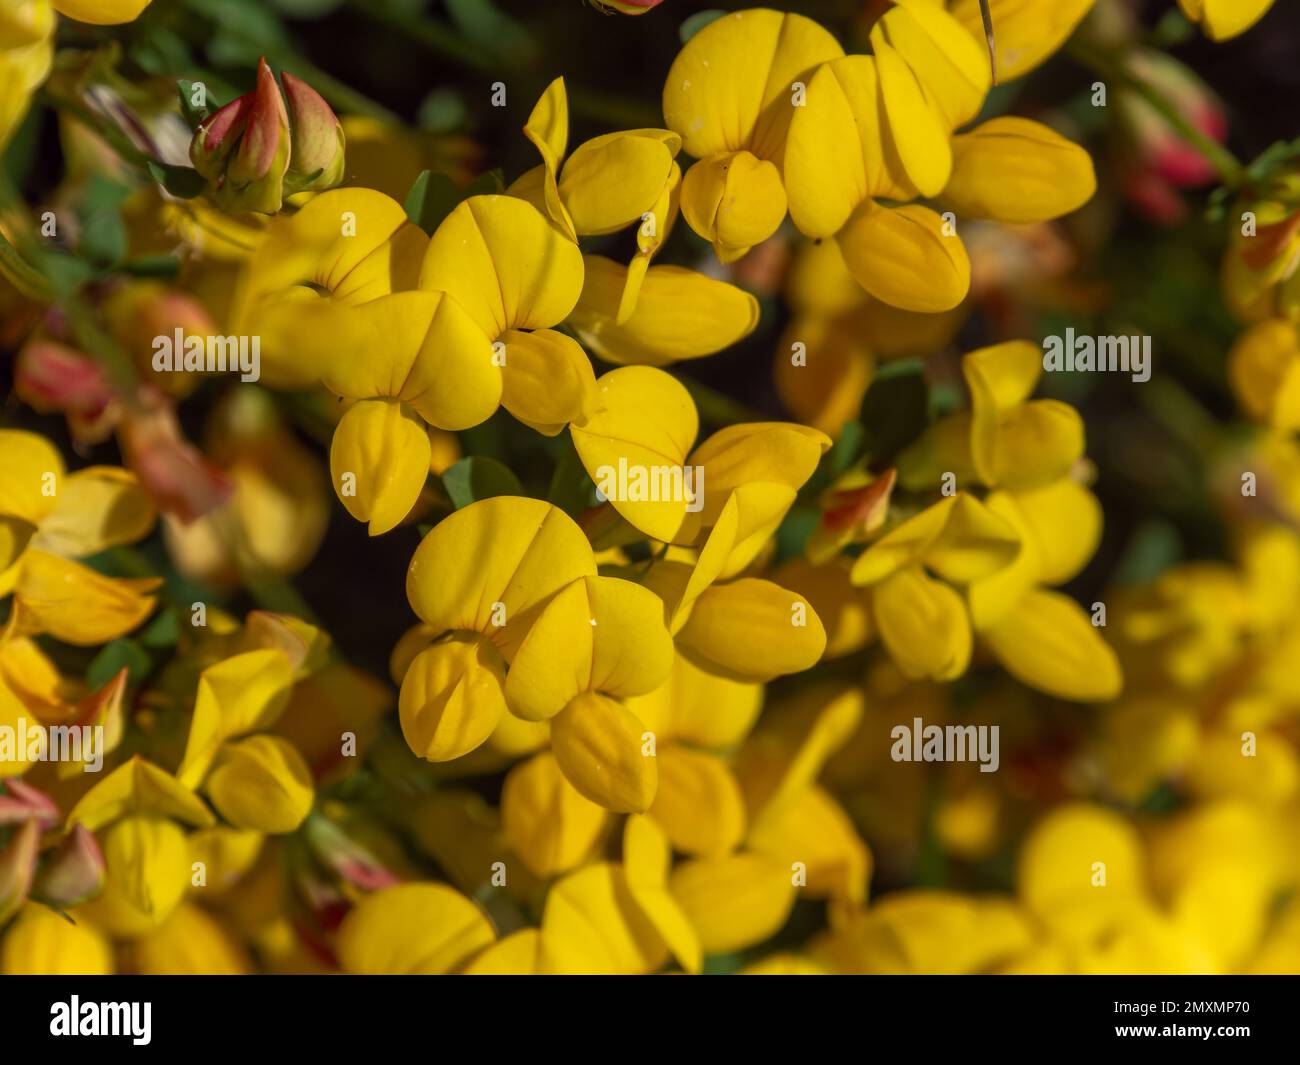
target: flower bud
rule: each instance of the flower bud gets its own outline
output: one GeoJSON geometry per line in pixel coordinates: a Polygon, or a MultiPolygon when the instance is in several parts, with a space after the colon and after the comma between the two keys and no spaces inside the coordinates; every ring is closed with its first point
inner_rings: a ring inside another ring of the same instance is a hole
{"type": "Polygon", "coordinates": [[[264,59],[259,63],[257,88],[216,111],[200,125],[191,144],[191,159],[196,170],[210,182],[217,204],[230,211],[278,212],[284,196],[305,190],[322,191],[341,183],[345,162],[345,137],[340,122],[324,99],[305,82],[286,72],[283,76],[284,96],[264,59]]]}
{"type": "Polygon", "coordinates": [[[628,15],[642,15],[658,5],[663,0],[596,0],[597,7],[628,15]]]}
{"type": "Polygon", "coordinates": [[[4,781],[4,791],[0,795],[0,826],[21,824],[29,820],[36,821],[39,829],[46,830],[59,822],[61,816],[58,807],[48,796],[19,779],[15,778],[4,781]]]}
{"type": "Polygon", "coordinates": [[[306,83],[285,71],[282,78],[289,113],[291,133],[291,154],[289,170],[289,181],[294,191],[313,190],[321,191],[338,185],[343,178],[345,158],[345,136],[342,127],[333,111],[322,97],[306,83]]]}
{"type": "Polygon", "coordinates": [[[40,836],[40,830],[35,820],[25,820],[0,853],[0,926],[21,907],[28,895],[34,873],[40,836]]]}
{"type": "Polygon", "coordinates": [[[59,845],[43,861],[35,883],[35,894],[41,899],[62,907],[75,906],[96,896],[102,889],[106,874],[106,863],[94,835],[82,824],[78,823],[59,845]]]}

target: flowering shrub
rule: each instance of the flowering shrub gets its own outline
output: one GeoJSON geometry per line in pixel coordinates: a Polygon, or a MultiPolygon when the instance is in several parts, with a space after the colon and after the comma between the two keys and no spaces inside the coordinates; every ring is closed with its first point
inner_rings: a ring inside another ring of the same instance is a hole
{"type": "Polygon", "coordinates": [[[12,382],[0,457],[0,973],[1300,972],[1300,695],[1290,669],[1300,644],[1300,147],[1282,141],[1243,164],[1227,145],[1234,109],[1170,51],[1285,31],[1267,1],[1181,0],[1152,26],[1115,0],[903,0],[863,3],[855,20],[825,26],[797,10],[688,11],[675,0],[548,4],[546,16],[461,4],[450,24],[409,4],[0,0],[0,338],[12,382]]]}

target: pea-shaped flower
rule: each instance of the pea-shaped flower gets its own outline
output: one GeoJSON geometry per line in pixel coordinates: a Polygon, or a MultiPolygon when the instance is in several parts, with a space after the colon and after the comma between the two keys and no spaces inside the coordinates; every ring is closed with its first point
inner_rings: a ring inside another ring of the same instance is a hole
{"type": "Polygon", "coordinates": [[[844,54],[837,40],[817,23],[802,16],[761,8],[728,14],[707,25],[688,41],[671,66],[663,89],[663,107],[666,125],[681,136],[684,150],[698,160],[682,180],[682,212],[693,229],[712,243],[722,262],[734,261],[775,232],[786,215],[787,200],[784,176],[787,131],[793,114],[803,105],[808,80],[817,65],[844,54]]]}
{"type": "Polygon", "coordinates": [[[578,578],[596,575],[595,559],[586,536],[564,512],[542,501],[517,497],[496,497],[475,502],[444,519],[420,542],[408,569],[406,588],[411,607],[437,638],[411,661],[400,684],[399,713],[404,736],[416,754],[436,762],[453,760],[479,747],[493,731],[506,708],[506,666],[543,607],[555,594],[578,578]]]}

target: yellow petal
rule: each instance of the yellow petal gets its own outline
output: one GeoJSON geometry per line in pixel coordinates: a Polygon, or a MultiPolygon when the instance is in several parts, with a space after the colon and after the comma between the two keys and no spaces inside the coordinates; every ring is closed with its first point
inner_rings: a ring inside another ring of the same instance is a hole
{"type": "Polygon", "coordinates": [[[792,83],[807,79],[815,65],[844,54],[838,42],[818,24],[803,16],[756,8],[719,18],[694,35],[677,56],[665,80],[662,104],[667,126],[681,135],[685,151],[699,159],[729,151],[746,149],[779,165],[792,108],[792,83]]]}
{"type": "Polygon", "coordinates": [[[1044,584],[1057,585],[1073,579],[1094,555],[1100,542],[1103,520],[1102,508],[1095,495],[1084,486],[1068,477],[1038,487],[1018,490],[1013,493],[1017,508],[1037,547],[1039,580],[1044,584]]]}
{"type": "Polygon", "coordinates": [[[222,743],[254,731],[270,728],[279,718],[287,705],[294,680],[293,662],[283,650],[269,648],[238,654],[208,667],[200,673],[194,710],[184,755],[177,776],[186,787],[196,788],[206,774],[222,743]]]}
{"type": "Polygon", "coordinates": [[[970,133],[956,137],[953,142],[954,166],[952,176],[941,197],[944,207],[957,215],[958,219],[991,219],[1011,223],[1043,222],[1069,214],[1089,202],[1097,187],[1091,158],[1085,150],[1040,123],[1007,115],[982,124],[970,133]]]}
{"type": "Polygon", "coordinates": [[[524,928],[499,940],[479,953],[464,971],[465,975],[505,976],[510,975],[537,975],[542,971],[541,942],[540,929],[524,928]]]}
{"type": "Polygon", "coordinates": [[[561,235],[533,205],[509,195],[474,196],[462,202],[443,220],[429,242],[418,282],[422,290],[447,292],[462,306],[490,339],[495,340],[509,329],[550,328],[564,319],[574,307],[583,288],[583,261],[576,245],[561,235]]]}
{"type": "Polygon", "coordinates": [[[735,260],[776,232],[786,214],[787,202],[780,172],[774,164],[744,151],[714,156],[696,163],[687,171],[681,188],[681,212],[696,233],[713,244],[720,260],[725,263],[735,260]]]}
{"type": "Polygon", "coordinates": [[[950,586],[930,578],[918,565],[901,569],[878,584],[873,592],[873,610],[882,641],[902,673],[912,679],[928,678],[945,681],[961,676],[969,663],[972,643],[970,620],[961,597],[950,586]]]}
{"type": "Polygon", "coordinates": [[[114,25],[132,22],[138,17],[152,0],[52,0],[52,5],[60,14],[81,22],[98,25],[114,25]]]}
{"type": "Polygon", "coordinates": [[[609,863],[596,863],[569,875],[553,886],[547,895],[541,929],[541,971],[556,974],[634,975],[652,972],[662,966],[668,955],[668,947],[648,916],[639,907],[622,869],[609,863]]]}
{"type": "Polygon", "coordinates": [[[465,311],[444,294],[412,291],[386,296],[357,307],[341,307],[308,316],[300,331],[299,342],[305,347],[338,353],[325,365],[323,384],[338,395],[349,399],[386,398],[402,400],[435,427],[454,431],[472,427],[487,419],[496,409],[502,394],[501,374],[491,343],[465,311]]]}
{"type": "Polygon", "coordinates": [[[971,390],[971,455],[983,484],[1028,486],[1061,479],[1083,452],[1083,420],[1074,408],[1050,398],[1024,402],[1043,370],[1040,356],[1029,342],[1012,342],[974,352],[962,360],[962,371],[971,390]]]}
{"type": "Polygon", "coordinates": [[[567,872],[583,863],[604,830],[607,818],[606,811],[577,792],[563,775],[553,754],[542,751],[527,762],[513,768],[506,777],[501,796],[502,827],[510,844],[530,871],[539,877],[548,878],[567,872]]]}
{"type": "Polygon", "coordinates": [[[129,952],[133,971],[142,975],[207,975],[211,976],[244,975],[253,971],[253,963],[229,929],[201,907],[183,902],[158,929],[131,943],[129,952]]]}
{"type": "Polygon", "coordinates": [[[850,272],[868,293],[892,306],[915,312],[936,313],[953,309],[965,299],[970,289],[970,263],[957,231],[945,234],[946,224],[938,214],[918,204],[886,209],[867,200],[857,209],[836,238],[850,272]]]}
{"type": "Polygon", "coordinates": [[[1300,427],[1300,333],[1290,321],[1271,320],[1255,325],[1239,338],[1228,355],[1228,375],[1233,391],[1246,414],[1255,421],[1279,430],[1292,431],[1300,427]]]}
{"type": "Polygon", "coordinates": [[[832,442],[824,433],[795,423],[756,422],[729,426],[714,433],[694,450],[687,462],[705,467],[706,496],[701,518],[706,526],[714,523],[733,489],[751,482],[771,482],[797,490],[809,479],[832,442]]]}
{"type": "Polygon", "coordinates": [[[1098,905],[1111,905],[1114,899],[1144,894],[1146,890],[1142,843],[1136,831],[1124,818],[1112,811],[1082,803],[1070,803],[1051,811],[1035,826],[1021,849],[1017,873],[1017,893],[1027,906],[1042,917],[1060,911],[1069,904],[1095,900],[1098,905]],[[1100,873],[1104,873],[1104,887],[1092,886],[1100,873]],[[1103,863],[1099,870],[1094,863],[1103,863]]]}
{"type": "Polygon", "coordinates": [[[365,399],[357,402],[344,414],[335,430],[330,449],[331,476],[336,494],[353,517],[368,524],[369,535],[376,536],[389,531],[398,525],[415,504],[428,476],[431,448],[427,431],[410,407],[396,400],[384,399],[365,399]]]}
{"type": "Polygon", "coordinates": [[[423,540],[412,557],[405,588],[412,609],[437,633],[453,628],[488,634],[502,648],[515,647],[532,620],[528,613],[574,579],[597,572],[591,546],[581,529],[562,511],[543,501],[516,497],[493,497],[473,503],[442,520],[423,540]]]}
{"type": "Polygon", "coordinates": [[[33,526],[39,526],[55,507],[64,476],[64,465],[58,450],[41,435],[21,430],[0,429],[0,455],[4,456],[0,468],[0,514],[16,517],[33,526]]]}
{"type": "Polygon", "coordinates": [[[111,941],[88,921],[70,921],[44,905],[30,903],[20,913],[0,941],[0,973],[7,976],[33,976],[110,975],[115,971],[111,941]]]}
{"type": "Polygon", "coordinates": [[[827,646],[823,657],[829,660],[850,654],[864,647],[875,635],[866,596],[852,584],[850,577],[851,563],[846,557],[840,556],[823,565],[814,565],[802,559],[790,559],[772,575],[779,584],[805,596],[812,605],[827,630],[827,646]]]}
{"type": "Polygon", "coordinates": [[[930,101],[916,74],[898,52],[885,41],[878,27],[873,31],[872,38],[884,115],[892,144],[902,169],[911,183],[925,196],[936,196],[948,182],[952,168],[952,155],[948,133],[940,113],[930,101]]]}
{"type": "Polygon", "coordinates": [[[67,557],[83,557],[123,544],[132,543],[148,534],[156,518],[154,506],[133,473],[114,467],[97,466],[80,470],[62,479],[54,509],[42,522],[34,546],[67,557]]]}
{"type": "Polygon", "coordinates": [[[746,949],[768,939],[784,925],[795,900],[793,872],[764,855],[751,852],[739,852],[728,855],[684,862],[675,868],[669,882],[670,892],[680,905],[696,930],[706,954],[718,954],[746,949]]]}
{"type": "Polygon", "coordinates": [[[888,10],[872,31],[873,48],[879,40],[887,42],[915,73],[928,101],[935,107],[947,129],[954,129],[973,119],[980,110],[991,83],[990,65],[986,49],[975,42],[959,23],[940,6],[925,0],[903,0],[899,5],[888,10]]]}
{"type": "Polygon", "coordinates": [[[943,499],[903,522],[873,544],[855,560],[851,574],[852,583],[863,585],[873,584],[910,565],[924,563],[949,581],[964,583],[990,575],[1014,560],[1020,548],[1020,540],[1014,527],[967,491],[943,499]]]}
{"type": "Polygon", "coordinates": [[[532,111],[523,131],[542,157],[543,191],[542,201],[547,214],[572,241],[576,239],[573,223],[560,197],[557,181],[560,165],[567,152],[569,129],[567,95],[563,78],[559,77],[549,84],[532,111]]]}
{"type": "Polygon", "coordinates": [[[1254,25],[1272,6],[1273,0],[1179,0],[1179,5],[1189,18],[1203,25],[1206,33],[1215,41],[1223,41],[1239,35],[1254,25]]]}
{"type": "Polygon", "coordinates": [[[126,816],[143,815],[173,818],[202,828],[214,825],[214,819],[202,801],[167,772],[137,756],[115,770],[86,793],[69,814],[67,822],[69,826],[80,823],[93,832],[126,816]]]}
{"type": "Polygon", "coordinates": [[[1119,694],[1123,683],[1119,659],[1091,622],[1088,614],[1073,600],[1060,593],[1040,589],[1029,592],[1008,616],[983,634],[993,652],[1012,675],[1029,686],[1061,698],[1087,702],[1111,700],[1119,694]]]}
{"type": "Polygon", "coordinates": [[[654,926],[684,970],[695,975],[701,971],[703,960],[700,942],[686,915],[667,889],[667,879],[671,858],[669,842],[654,820],[645,815],[633,815],[627,819],[624,834],[624,871],[627,884],[638,906],[654,926]]]}
{"type": "Polygon", "coordinates": [[[220,814],[233,826],[273,834],[296,831],[310,811],[315,798],[310,771],[295,747],[279,736],[259,735],[226,745],[221,749],[205,784],[206,791],[220,814]]]}
{"type": "Polygon", "coordinates": [[[601,235],[615,232],[641,220],[657,203],[669,179],[680,142],[676,135],[664,130],[648,129],[607,134],[592,139],[579,146],[565,164],[559,182],[559,192],[579,235],[601,235]]]}
{"type": "Polygon", "coordinates": [[[801,791],[775,816],[765,818],[748,837],[748,847],[766,855],[786,869],[802,862],[806,875],[805,895],[815,898],[837,898],[858,905],[865,900],[872,864],[870,851],[859,836],[849,816],[832,796],[821,788],[811,786],[801,791]]]}
{"type": "Polygon", "coordinates": [[[63,642],[81,646],[99,645],[124,635],[142,623],[153,611],[156,601],[152,593],[161,585],[161,579],[150,578],[130,579],[109,578],[79,563],[29,547],[20,560],[14,589],[24,635],[46,633],[63,642]]]}
{"type": "Polygon", "coordinates": [[[638,530],[661,541],[672,541],[688,518],[685,482],[680,469],[699,429],[696,407],[685,387],[667,373],[650,367],[630,366],[613,370],[598,379],[598,408],[583,426],[572,425],[570,430],[579,458],[599,489],[610,488],[606,495],[616,511],[638,530]],[[671,491],[672,485],[680,485],[682,491],[671,491]],[[661,491],[666,480],[670,491],[661,491]]]}
{"type": "MultiPolygon", "coordinates": [[[[1097,0],[1061,0],[1047,5],[1018,0],[988,0],[996,36],[997,81],[1004,83],[1019,77],[1036,67],[1061,47],[1082,19],[1092,10],[1097,0]]],[[[981,13],[980,0],[953,0],[949,7],[968,33],[981,45],[986,41],[981,13]]]]}
{"type": "Polygon", "coordinates": [[[657,784],[657,771],[653,745],[642,724],[621,702],[600,694],[585,693],[576,697],[552,721],[552,746],[558,765],[576,789],[592,801],[613,812],[645,812],[653,801],[657,784]]]}
{"type": "Polygon", "coordinates": [[[633,582],[611,577],[595,576],[578,579],[557,594],[540,614],[512,659],[504,690],[512,712],[530,721],[555,717],[578,693],[599,691],[616,696],[638,695],[654,690],[668,677],[673,657],[672,639],[663,624],[663,604],[653,592],[633,582]]]}
{"type": "Polygon", "coordinates": [[[191,877],[191,865],[183,831],[173,822],[157,816],[131,815],[116,822],[103,834],[102,847],[106,868],[104,891],[85,909],[94,922],[116,936],[134,936],[150,931],[163,923],[181,902],[191,877]]]}
{"type": "Polygon", "coordinates": [[[500,402],[521,422],[548,436],[558,435],[568,422],[584,423],[593,411],[597,401],[596,379],[589,359],[579,344],[567,335],[548,329],[529,332],[511,330],[502,335],[505,364],[501,371],[504,387],[500,402]]]}
{"type": "Polygon", "coordinates": [[[488,639],[464,634],[453,634],[418,654],[405,674],[399,696],[399,714],[403,734],[414,753],[433,762],[452,761],[479,747],[493,731],[506,708],[504,692],[505,672],[501,656],[488,639]]]}
{"type": "Polygon", "coordinates": [[[877,61],[874,56],[858,55],[831,60],[817,69],[810,82],[804,106],[794,109],[786,148],[784,174],[792,221],[805,235],[817,239],[833,236],[843,228],[856,209],[873,196],[906,201],[918,193],[901,166],[891,129],[884,115],[877,61]]]}
{"type": "Polygon", "coordinates": [[[751,729],[761,710],[764,692],[763,684],[734,680],[704,671],[678,653],[669,679],[652,693],[627,700],[627,707],[652,730],[660,743],[674,737],[707,749],[719,750],[739,744],[751,729]]]}
{"type": "Polygon", "coordinates": [[[362,975],[436,975],[461,971],[478,953],[492,944],[496,936],[489,921],[474,903],[442,884],[416,882],[400,884],[363,897],[344,919],[338,931],[337,951],[340,963],[346,972],[362,975]]]}
{"type": "Polygon", "coordinates": [[[710,856],[730,851],[741,841],[745,830],[745,808],[739,786],[724,762],[715,755],[693,751],[681,745],[671,744],[660,748],[658,756],[659,786],[649,814],[665,832],[676,851],[695,856],[710,856]]]}
{"type": "Polygon", "coordinates": [[[816,613],[804,597],[761,578],[745,578],[710,588],[700,596],[678,638],[680,647],[703,665],[736,679],[767,681],[784,674],[800,672],[813,666],[820,658],[826,646],[826,633],[816,613]]]}
{"type": "Polygon", "coordinates": [[[675,266],[650,266],[641,282],[634,311],[620,321],[620,309],[628,279],[628,268],[600,256],[586,256],[586,278],[581,297],[569,320],[583,341],[595,354],[612,363],[658,366],[709,355],[731,346],[750,334],[759,322],[759,306],[754,296],[734,286],[689,269],[675,266]]]}

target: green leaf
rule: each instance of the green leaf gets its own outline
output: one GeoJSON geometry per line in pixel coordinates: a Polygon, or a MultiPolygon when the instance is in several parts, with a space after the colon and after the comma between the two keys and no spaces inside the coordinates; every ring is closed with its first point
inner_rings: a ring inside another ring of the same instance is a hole
{"type": "Polygon", "coordinates": [[[147,165],[151,174],[171,195],[184,199],[192,199],[201,194],[206,188],[206,181],[197,171],[189,167],[150,161],[147,165]]]}
{"type": "Polygon", "coordinates": [[[459,199],[459,193],[451,179],[445,175],[426,170],[416,178],[404,201],[404,209],[408,219],[431,235],[442,220],[454,207],[459,199]]]}
{"type": "Polygon", "coordinates": [[[404,208],[408,218],[427,233],[432,234],[444,218],[462,201],[476,195],[498,194],[504,191],[504,182],[501,170],[493,170],[481,175],[460,190],[446,174],[425,170],[415,180],[404,202],[404,208]]]}
{"type": "Polygon", "coordinates": [[[468,456],[449,467],[442,475],[443,485],[454,506],[460,509],[476,501],[497,496],[522,494],[522,487],[517,477],[508,467],[494,459],[483,456],[468,456]]]}
{"type": "Polygon", "coordinates": [[[558,507],[575,520],[585,511],[596,504],[593,484],[572,444],[571,439],[567,433],[562,436],[567,446],[556,464],[546,496],[547,501],[558,507]]]}
{"type": "Polygon", "coordinates": [[[909,359],[888,363],[880,370],[865,396],[860,419],[865,431],[865,452],[874,464],[895,454],[918,437],[928,424],[928,389],[924,376],[924,368],[920,360],[909,359]]]}
{"type": "Polygon", "coordinates": [[[156,649],[174,646],[178,638],[178,624],[177,615],[174,609],[169,608],[160,612],[140,634],[140,642],[147,648],[156,649]]]}
{"type": "MultiPolygon", "coordinates": [[[[192,130],[196,130],[200,124],[211,111],[211,107],[206,104],[199,106],[194,103],[195,89],[196,82],[181,78],[177,83],[177,89],[182,116],[192,130]]],[[[204,83],[202,96],[206,99],[207,95],[207,87],[204,83]]]]}
{"type": "Polygon", "coordinates": [[[130,638],[119,638],[106,645],[94,658],[87,669],[86,682],[92,690],[98,690],[106,684],[125,666],[129,672],[128,683],[137,683],[145,677],[152,667],[152,659],[138,642],[130,638]]]}
{"type": "Polygon", "coordinates": [[[94,275],[94,270],[90,263],[73,255],[61,251],[45,253],[41,260],[40,268],[43,275],[49,282],[56,299],[60,301],[66,300],[70,296],[94,275]]]}
{"type": "Polygon", "coordinates": [[[119,263],[125,256],[127,249],[127,236],[121,213],[122,206],[129,195],[129,190],[124,186],[100,175],[95,175],[89,179],[79,212],[81,227],[78,243],[78,251],[93,262],[110,266],[119,263]]]}

